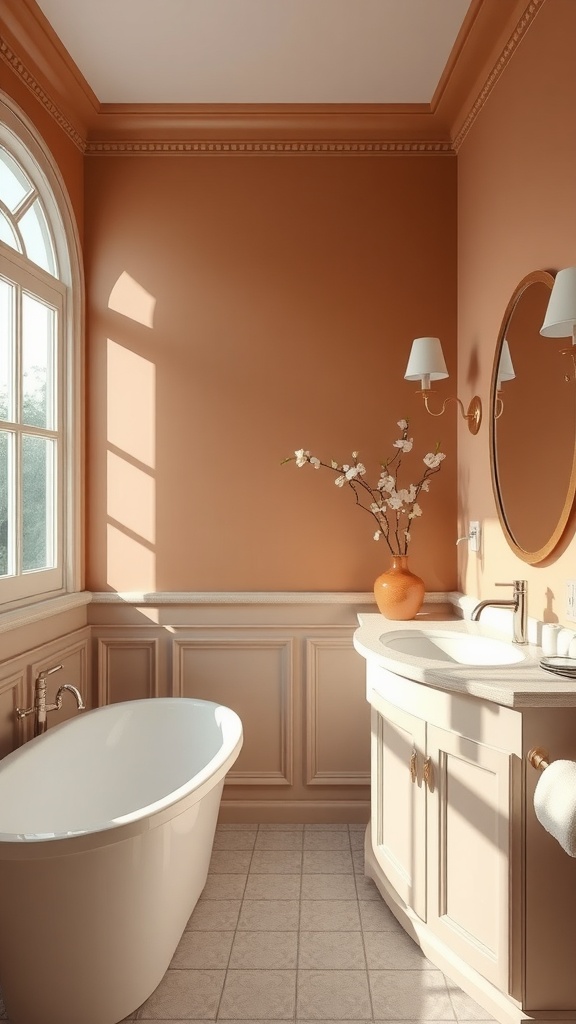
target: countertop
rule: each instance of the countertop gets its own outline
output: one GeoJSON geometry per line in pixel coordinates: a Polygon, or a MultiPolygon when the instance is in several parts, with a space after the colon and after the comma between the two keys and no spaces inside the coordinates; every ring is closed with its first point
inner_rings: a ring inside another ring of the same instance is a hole
{"type": "Polygon", "coordinates": [[[509,638],[505,633],[483,627],[478,623],[452,616],[438,617],[438,607],[431,606],[409,621],[390,621],[380,614],[362,613],[358,615],[359,627],[354,634],[354,647],[363,657],[395,674],[445,691],[466,694],[512,708],[531,707],[576,707],[576,681],[557,676],[539,667],[542,652],[540,647],[531,643],[521,648],[527,657],[521,663],[498,666],[462,665],[456,662],[433,662],[427,659],[392,651],[388,652],[380,640],[383,633],[401,630],[424,629],[453,630],[459,632],[492,636],[500,640],[509,638]]]}

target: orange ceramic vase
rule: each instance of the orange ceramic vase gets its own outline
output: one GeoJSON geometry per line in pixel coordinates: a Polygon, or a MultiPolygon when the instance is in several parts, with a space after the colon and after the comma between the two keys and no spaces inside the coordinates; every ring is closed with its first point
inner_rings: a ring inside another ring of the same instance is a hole
{"type": "Polygon", "coordinates": [[[423,580],[411,572],[408,568],[408,556],[393,555],[390,568],[376,579],[374,586],[374,592],[376,603],[380,611],[386,618],[394,620],[409,620],[415,617],[424,602],[425,586],[423,580]]]}

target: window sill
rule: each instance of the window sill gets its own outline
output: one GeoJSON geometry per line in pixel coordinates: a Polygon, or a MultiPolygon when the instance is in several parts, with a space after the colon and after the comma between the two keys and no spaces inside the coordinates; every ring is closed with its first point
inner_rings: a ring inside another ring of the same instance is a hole
{"type": "Polygon", "coordinates": [[[76,593],[63,595],[43,600],[36,601],[27,605],[0,613],[0,633],[20,627],[29,625],[33,623],[89,604],[92,598],[91,592],[83,591],[76,593]]]}

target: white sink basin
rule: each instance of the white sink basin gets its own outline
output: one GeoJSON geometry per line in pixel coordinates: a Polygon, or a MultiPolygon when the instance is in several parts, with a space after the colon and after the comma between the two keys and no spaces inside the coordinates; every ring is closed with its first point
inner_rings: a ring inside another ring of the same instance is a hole
{"type": "Polygon", "coordinates": [[[496,666],[516,664],[525,660],[526,656],[523,650],[506,641],[479,634],[471,634],[448,630],[428,629],[412,629],[383,633],[380,637],[381,644],[389,652],[437,662],[477,666],[496,666]]]}

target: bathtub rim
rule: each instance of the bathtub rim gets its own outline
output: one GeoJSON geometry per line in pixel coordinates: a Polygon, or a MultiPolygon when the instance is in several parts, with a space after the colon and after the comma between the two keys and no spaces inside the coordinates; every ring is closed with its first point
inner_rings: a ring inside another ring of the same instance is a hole
{"type": "MultiPolygon", "coordinates": [[[[109,821],[99,826],[74,834],[57,834],[53,836],[30,835],[25,838],[16,838],[14,833],[0,832],[0,860],[29,859],[66,856],[117,843],[157,828],[188,810],[194,803],[198,802],[223,779],[237,758],[243,743],[242,721],[236,713],[226,705],[197,698],[173,697],[151,697],[105,705],[82,712],[84,716],[97,714],[115,708],[146,704],[156,701],[170,705],[178,703],[198,704],[224,709],[231,731],[231,745],[226,744],[220,747],[202,770],[180,787],[161,799],[135,811],[128,816],[129,820],[109,821]],[[195,782],[200,776],[203,781],[195,782]]],[[[56,725],[43,736],[36,737],[17,748],[0,761],[0,773],[5,762],[15,760],[25,755],[29,743],[38,743],[60,731],[74,726],[79,720],[75,717],[56,725]]]]}

